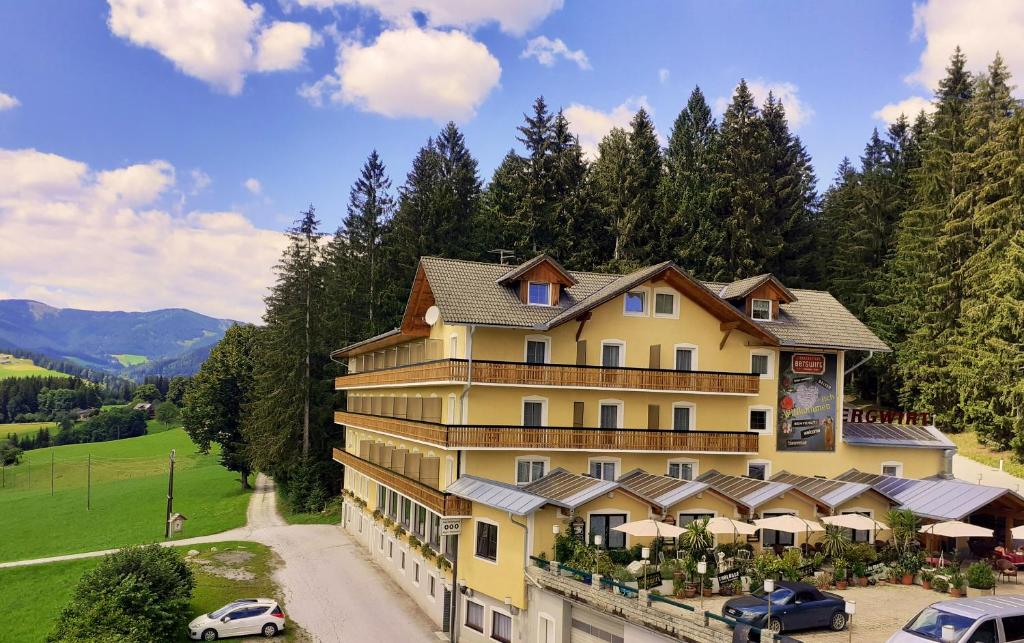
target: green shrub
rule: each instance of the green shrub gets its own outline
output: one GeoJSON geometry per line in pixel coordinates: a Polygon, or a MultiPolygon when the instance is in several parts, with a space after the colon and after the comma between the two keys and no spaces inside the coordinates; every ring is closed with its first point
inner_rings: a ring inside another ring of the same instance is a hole
{"type": "Polygon", "coordinates": [[[969,566],[966,573],[966,580],[969,587],[976,589],[990,589],[994,587],[996,582],[996,578],[993,570],[986,562],[978,562],[969,566]]]}
{"type": "Polygon", "coordinates": [[[932,589],[938,592],[943,593],[948,592],[949,588],[949,582],[943,577],[934,577],[932,581],[932,589]]]}
{"type": "Polygon", "coordinates": [[[192,572],[181,555],[175,550],[154,545],[130,547],[106,556],[98,566],[83,576],[70,603],[64,608],[48,640],[53,643],[95,641],[149,641],[155,643],[177,640],[189,622],[189,605],[195,584],[192,572]]]}

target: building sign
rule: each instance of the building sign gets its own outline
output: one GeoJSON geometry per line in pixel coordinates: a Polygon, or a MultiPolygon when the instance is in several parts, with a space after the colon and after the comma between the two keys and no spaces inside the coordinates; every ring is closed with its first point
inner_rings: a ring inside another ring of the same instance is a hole
{"type": "Polygon", "coordinates": [[[461,520],[459,519],[442,518],[440,524],[440,536],[453,536],[461,534],[461,520]]]}
{"type": "Polygon", "coordinates": [[[777,451],[834,451],[836,442],[837,404],[837,359],[835,354],[792,352],[782,351],[780,355],[777,440],[777,451]]]}
{"type": "Polygon", "coordinates": [[[654,567],[645,574],[638,575],[637,578],[638,589],[648,589],[660,587],[663,581],[660,569],[654,567]]]}
{"type": "Polygon", "coordinates": [[[873,408],[865,409],[843,408],[843,421],[853,423],[879,423],[888,424],[921,425],[927,426],[932,424],[931,413],[925,412],[875,409],[873,408]]]}
{"type": "Polygon", "coordinates": [[[720,587],[730,584],[740,579],[741,571],[738,567],[730,570],[719,573],[717,577],[720,587]]]}
{"type": "Polygon", "coordinates": [[[586,533],[586,522],[582,517],[576,516],[570,521],[570,525],[572,536],[579,541],[585,543],[587,542],[586,533]]]}

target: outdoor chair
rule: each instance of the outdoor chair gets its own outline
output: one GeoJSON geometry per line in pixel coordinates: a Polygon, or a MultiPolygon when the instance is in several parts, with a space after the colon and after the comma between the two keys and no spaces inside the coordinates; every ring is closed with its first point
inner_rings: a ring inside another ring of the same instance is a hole
{"type": "Polygon", "coordinates": [[[1008,560],[1000,558],[995,561],[995,567],[1001,581],[1004,577],[1008,580],[1011,576],[1016,584],[1018,581],[1018,571],[1016,566],[1008,560]]]}

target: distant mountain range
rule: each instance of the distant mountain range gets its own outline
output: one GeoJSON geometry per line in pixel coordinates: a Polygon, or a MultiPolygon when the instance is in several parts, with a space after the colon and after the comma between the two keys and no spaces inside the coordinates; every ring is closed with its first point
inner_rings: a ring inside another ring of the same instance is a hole
{"type": "Polygon", "coordinates": [[[165,309],[147,312],[97,311],[53,307],[37,301],[9,299],[0,301],[0,353],[5,349],[19,349],[74,363],[81,366],[139,380],[148,375],[186,375],[196,372],[211,350],[235,321],[210,317],[185,309],[165,309]]]}

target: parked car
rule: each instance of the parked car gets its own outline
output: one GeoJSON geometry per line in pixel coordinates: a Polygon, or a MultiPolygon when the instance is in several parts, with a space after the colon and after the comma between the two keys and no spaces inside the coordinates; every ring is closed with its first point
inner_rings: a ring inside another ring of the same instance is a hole
{"type": "Polygon", "coordinates": [[[768,628],[775,633],[792,630],[825,627],[838,631],[843,630],[847,623],[844,599],[838,595],[820,591],[814,586],[799,582],[777,581],[771,596],[771,622],[768,621],[768,595],[762,590],[758,590],[749,595],[729,599],[723,606],[723,616],[760,628],[768,628]]]}
{"type": "Polygon", "coordinates": [[[1008,595],[958,599],[937,602],[925,608],[915,616],[898,632],[888,639],[888,643],[920,643],[924,641],[939,641],[953,643],[1003,643],[1024,639],[1024,596],[1012,596],[1008,595]],[[943,639],[943,626],[952,626],[951,638],[943,639]]]}
{"type": "Polygon", "coordinates": [[[260,634],[270,639],[285,628],[285,615],[276,600],[265,598],[239,599],[219,609],[196,618],[189,624],[189,634],[191,639],[211,641],[220,638],[260,634]]]}

